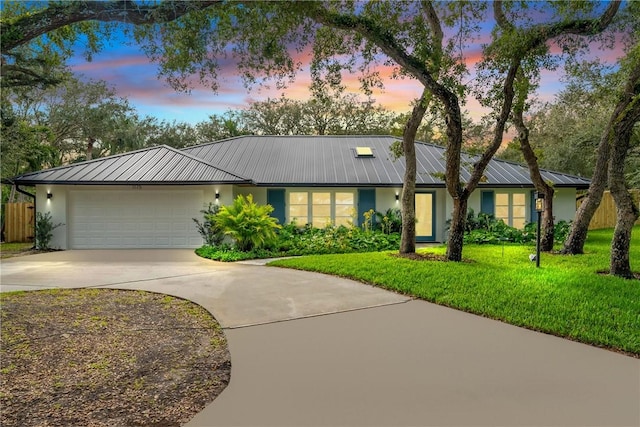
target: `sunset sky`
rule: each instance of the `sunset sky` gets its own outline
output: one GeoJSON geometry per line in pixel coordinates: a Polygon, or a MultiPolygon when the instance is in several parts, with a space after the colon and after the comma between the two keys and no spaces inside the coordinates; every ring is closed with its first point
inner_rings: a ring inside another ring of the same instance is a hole
{"type": "MultiPolygon", "coordinates": [[[[106,45],[105,49],[94,57],[92,62],[88,62],[79,54],[68,62],[73,71],[88,78],[106,81],[114,88],[119,96],[127,98],[141,115],[147,115],[170,121],[182,121],[194,124],[206,120],[211,114],[221,114],[230,109],[241,109],[247,107],[250,102],[279,97],[283,94],[287,97],[295,99],[308,99],[310,79],[308,65],[298,74],[295,83],[284,90],[271,89],[257,86],[247,89],[236,75],[235,68],[228,60],[220,72],[220,90],[214,94],[210,89],[194,83],[190,94],[176,92],[163,80],[157,76],[157,65],[149,61],[139,48],[115,41],[106,45]]],[[[378,103],[391,110],[398,112],[410,112],[410,102],[421,94],[421,85],[415,80],[399,80],[385,79],[385,90],[374,92],[374,98],[378,103]]],[[[561,70],[554,72],[544,72],[537,98],[545,101],[552,100],[564,85],[560,80],[561,70]]],[[[601,49],[599,45],[594,44],[590,55],[613,63],[620,54],[620,49],[601,49]]],[[[467,81],[474,79],[473,68],[480,55],[479,43],[465,52],[468,67],[471,72],[467,81]]],[[[475,99],[468,99],[466,108],[474,119],[478,119],[483,113],[475,99]]],[[[345,75],[344,79],[349,91],[358,92],[357,75],[345,75]]],[[[390,70],[385,68],[380,69],[382,76],[390,76],[390,70]]],[[[490,22],[486,26],[488,30],[494,23],[490,22]]],[[[488,39],[487,35],[481,35],[480,39],[488,39]]]]}

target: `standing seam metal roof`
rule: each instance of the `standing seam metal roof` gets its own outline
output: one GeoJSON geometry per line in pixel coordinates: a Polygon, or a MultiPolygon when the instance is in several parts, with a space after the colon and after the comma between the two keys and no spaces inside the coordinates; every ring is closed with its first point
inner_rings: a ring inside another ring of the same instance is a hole
{"type": "MultiPolygon", "coordinates": [[[[400,139],[390,136],[242,136],[178,150],[167,146],[159,146],[23,175],[13,179],[17,184],[32,185],[41,183],[94,184],[172,184],[239,183],[263,186],[354,186],[363,187],[386,186],[402,186],[405,167],[403,159],[395,159],[390,147],[400,139]],[[374,157],[357,157],[354,150],[358,146],[372,147],[374,157]]],[[[438,176],[445,172],[444,147],[426,143],[416,143],[417,169],[417,187],[445,187],[444,183],[438,176]]],[[[485,172],[486,182],[481,183],[480,187],[533,187],[527,166],[492,158],[485,172]]],[[[588,188],[589,179],[543,170],[542,177],[560,187],[588,188]]],[[[467,180],[470,175],[469,168],[478,158],[464,153],[462,160],[461,180],[467,180]]]]}
{"type": "MultiPolygon", "coordinates": [[[[187,152],[239,175],[250,177],[257,185],[272,186],[402,186],[405,168],[403,159],[395,159],[390,147],[398,138],[390,136],[242,136],[183,149],[187,152]],[[356,146],[368,146],[373,149],[374,157],[355,157],[356,146]]],[[[426,143],[416,143],[417,167],[417,187],[444,187],[444,182],[436,176],[445,172],[444,147],[426,143]]],[[[524,165],[492,158],[485,172],[487,180],[479,185],[485,187],[533,187],[528,168],[524,165]]],[[[564,186],[580,188],[587,188],[590,180],[561,173],[542,170],[542,177],[560,187],[564,186]]],[[[479,158],[463,153],[462,160],[461,180],[467,180],[470,176],[469,167],[479,158]]]]}
{"type": "Polygon", "coordinates": [[[163,145],[126,153],[22,175],[11,180],[18,184],[30,185],[43,183],[76,184],[123,184],[127,183],[166,184],[211,183],[249,183],[250,181],[238,175],[228,172],[210,164],[205,161],[190,154],[167,146],[163,145]]]}

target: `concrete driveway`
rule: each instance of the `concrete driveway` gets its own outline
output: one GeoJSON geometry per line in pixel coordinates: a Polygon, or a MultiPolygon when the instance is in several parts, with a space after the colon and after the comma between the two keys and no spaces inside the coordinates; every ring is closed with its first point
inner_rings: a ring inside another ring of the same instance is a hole
{"type": "Polygon", "coordinates": [[[60,287],[103,287],[150,290],[187,298],[206,307],[226,329],[232,358],[232,380],[226,390],[209,406],[189,422],[187,426],[291,426],[510,425],[640,426],[640,360],[408,298],[347,280],[317,274],[252,265],[216,263],[198,258],[192,251],[173,250],[125,251],[68,251],[2,260],[0,289],[4,291],[60,287]]]}

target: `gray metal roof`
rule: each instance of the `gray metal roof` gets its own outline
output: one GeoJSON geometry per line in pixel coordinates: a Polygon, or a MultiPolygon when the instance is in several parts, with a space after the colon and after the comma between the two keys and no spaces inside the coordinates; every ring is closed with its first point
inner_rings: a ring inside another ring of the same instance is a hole
{"type": "MultiPolygon", "coordinates": [[[[395,159],[389,147],[399,139],[391,136],[243,136],[188,148],[181,150],[238,175],[249,177],[256,185],[271,186],[402,186],[404,169],[404,158],[395,159]],[[372,147],[374,157],[357,158],[355,147],[372,147]]],[[[445,172],[444,147],[426,143],[416,143],[417,167],[417,187],[444,187],[444,182],[436,176],[445,172]]],[[[481,187],[533,187],[528,168],[524,165],[492,159],[485,172],[488,181],[480,184],[481,187]]],[[[589,180],[579,177],[543,170],[543,178],[558,187],[588,188],[589,180]]],[[[473,164],[476,160],[473,156],[463,155],[462,164],[473,164]]],[[[469,179],[470,171],[463,168],[460,176],[463,181],[469,179]]]]}
{"type": "MultiPolygon", "coordinates": [[[[242,136],[178,150],[167,146],[159,146],[23,175],[13,179],[17,184],[28,185],[48,183],[73,184],[178,184],[241,183],[270,186],[402,186],[404,169],[404,158],[395,159],[389,147],[400,139],[390,136],[242,136]],[[357,157],[355,147],[371,147],[374,156],[357,157]]],[[[444,182],[437,176],[445,172],[444,148],[433,144],[417,143],[417,187],[444,187],[444,182]]],[[[486,181],[480,187],[533,187],[527,166],[493,158],[485,171],[486,181]]],[[[542,171],[543,178],[558,187],[587,188],[590,180],[556,172],[542,171]]],[[[477,158],[464,154],[462,160],[463,164],[473,164],[477,158]]],[[[463,168],[461,175],[463,182],[470,177],[470,171],[463,168]]]]}
{"type": "Polygon", "coordinates": [[[26,174],[17,177],[11,180],[18,184],[28,185],[48,183],[69,184],[187,184],[224,183],[247,183],[251,181],[232,173],[227,172],[187,153],[162,145],[74,164],[26,174]]]}

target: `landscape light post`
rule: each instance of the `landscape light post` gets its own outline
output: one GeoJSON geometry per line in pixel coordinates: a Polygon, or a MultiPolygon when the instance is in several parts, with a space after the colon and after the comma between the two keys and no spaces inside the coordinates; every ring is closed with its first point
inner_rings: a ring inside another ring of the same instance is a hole
{"type": "Polygon", "coordinates": [[[538,191],[536,194],[535,206],[537,213],[537,225],[536,248],[536,267],[539,268],[540,266],[540,252],[541,230],[541,219],[542,213],[544,209],[544,193],[538,191]]]}

